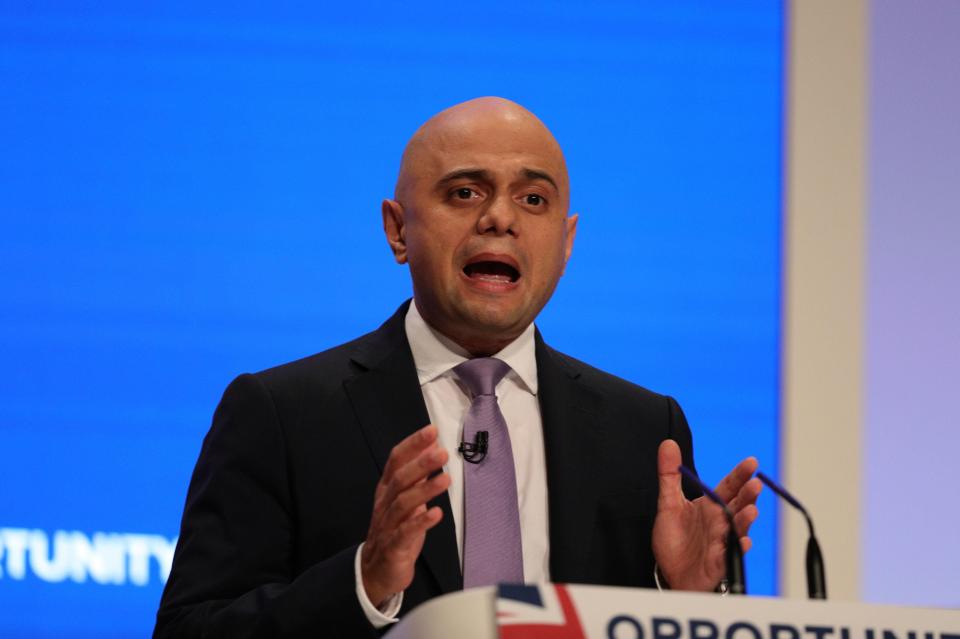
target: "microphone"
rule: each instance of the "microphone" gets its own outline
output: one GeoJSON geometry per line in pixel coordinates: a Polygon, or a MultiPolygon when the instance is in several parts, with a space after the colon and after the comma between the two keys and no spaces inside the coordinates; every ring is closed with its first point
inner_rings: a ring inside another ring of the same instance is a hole
{"type": "Polygon", "coordinates": [[[734,522],[733,515],[724,501],[710,488],[701,481],[695,472],[682,465],[677,468],[682,475],[700,487],[704,494],[712,501],[722,508],[727,518],[729,524],[726,543],[726,567],[728,587],[728,592],[732,594],[747,594],[745,573],[743,561],[743,554],[739,539],[734,522]]]}
{"type": "Polygon", "coordinates": [[[827,596],[826,589],[824,560],[817,540],[815,536],[812,519],[802,504],[785,489],[764,473],[758,472],[757,477],[774,492],[792,506],[801,512],[805,518],[808,526],[809,536],[806,551],[806,575],[808,598],[825,600],[827,596]]]}
{"type": "Polygon", "coordinates": [[[480,463],[486,456],[488,449],[488,441],[489,435],[487,430],[481,430],[476,433],[472,444],[462,440],[457,451],[463,456],[465,461],[475,464],[480,463]]]}

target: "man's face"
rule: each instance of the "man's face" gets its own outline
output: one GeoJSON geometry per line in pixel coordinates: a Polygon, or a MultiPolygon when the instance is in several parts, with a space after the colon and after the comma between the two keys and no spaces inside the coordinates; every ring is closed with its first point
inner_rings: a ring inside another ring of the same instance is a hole
{"type": "Polygon", "coordinates": [[[569,196],[566,169],[559,147],[543,126],[529,114],[508,109],[480,108],[476,112],[458,113],[422,131],[422,139],[412,141],[398,185],[397,200],[384,202],[384,225],[399,262],[409,262],[417,307],[429,324],[476,354],[491,354],[516,337],[532,322],[552,294],[572,250],[577,216],[567,217],[569,196]],[[391,236],[391,225],[399,219],[394,236],[401,244],[400,252],[391,236]]]}

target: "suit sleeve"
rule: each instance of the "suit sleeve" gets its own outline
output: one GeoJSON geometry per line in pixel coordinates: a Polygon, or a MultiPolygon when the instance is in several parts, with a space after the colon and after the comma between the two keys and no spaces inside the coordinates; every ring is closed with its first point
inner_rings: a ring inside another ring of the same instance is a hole
{"type": "Polygon", "coordinates": [[[247,374],[236,379],[226,390],[205,439],[190,484],[173,564],[157,616],[154,638],[229,637],[235,639],[265,637],[379,637],[364,615],[355,592],[354,559],[358,546],[341,549],[297,575],[292,569],[296,543],[295,513],[289,486],[286,450],[281,425],[271,395],[258,377],[247,374]]]}
{"type": "MultiPolygon", "coordinates": [[[[677,442],[680,447],[683,465],[696,472],[693,450],[692,434],[682,409],[673,397],[667,397],[669,413],[669,433],[668,438],[677,442]]],[[[702,492],[699,487],[692,483],[684,477],[682,481],[682,488],[687,499],[694,499],[701,496],[702,492]]]]}

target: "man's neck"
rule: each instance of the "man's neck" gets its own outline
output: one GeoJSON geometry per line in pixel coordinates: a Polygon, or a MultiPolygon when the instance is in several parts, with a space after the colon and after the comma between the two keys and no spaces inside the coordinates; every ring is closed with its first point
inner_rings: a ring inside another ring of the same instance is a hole
{"type": "MultiPolygon", "coordinates": [[[[426,383],[447,372],[452,368],[473,356],[471,352],[427,323],[420,313],[417,304],[410,304],[404,322],[409,343],[421,384],[426,383]]],[[[493,355],[509,364],[514,372],[529,392],[536,395],[537,391],[537,372],[534,327],[531,323],[519,337],[500,349],[482,354],[493,355]]]]}

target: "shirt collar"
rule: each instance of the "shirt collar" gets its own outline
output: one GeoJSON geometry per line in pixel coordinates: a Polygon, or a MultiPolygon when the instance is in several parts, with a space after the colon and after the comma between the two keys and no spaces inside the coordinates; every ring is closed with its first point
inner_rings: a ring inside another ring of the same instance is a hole
{"type": "MultiPolygon", "coordinates": [[[[427,324],[420,314],[415,301],[412,300],[405,318],[405,329],[421,386],[443,375],[462,362],[470,358],[469,353],[459,345],[427,324]]],[[[531,394],[537,394],[537,369],[535,353],[535,324],[531,323],[521,335],[493,356],[507,363],[515,375],[531,394]]]]}

